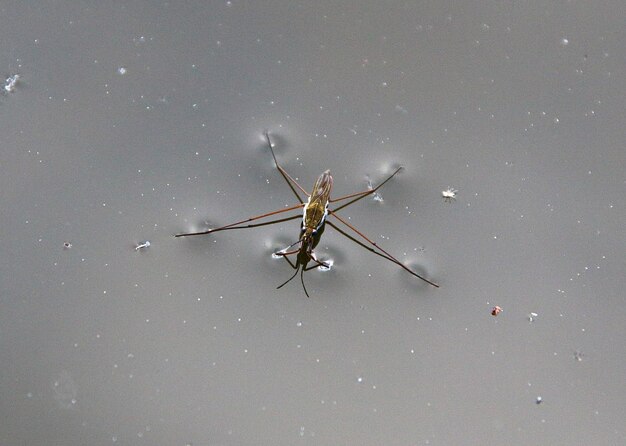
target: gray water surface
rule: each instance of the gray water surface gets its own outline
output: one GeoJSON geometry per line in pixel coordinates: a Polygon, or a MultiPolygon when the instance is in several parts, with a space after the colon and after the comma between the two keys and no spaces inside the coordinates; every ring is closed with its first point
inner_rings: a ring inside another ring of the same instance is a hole
{"type": "Polygon", "coordinates": [[[14,87],[0,94],[1,169],[0,360],[0,443],[8,445],[495,445],[626,444],[625,251],[626,188],[624,3],[620,1],[582,2],[391,1],[295,2],[4,2],[0,7],[0,75],[20,75],[14,87]],[[334,261],[331,271],[309,271],[304,276],[311,298],[307,300],[298,279],[276,290],[293,272],[287,263],[270,255],[298,239],[299,221],[182,240],[173,234],[214,227],[298,203],[275,167],[262,136],[269,130],[281,164],[307,190],[323,170],[332,169],[335,197],[367,189],[401,165],[406,169],[379,191],[383,201],[368,198],[340,212],[342,216],[402,261],[442,286],[433,288],[326,227],[317,255],[334,261]],[[456,200],[446,204],[441,193],[449,187],[458,190],[456,200]],[[496,318],[490,314],[496,304],[504,310],[496,318]]]}

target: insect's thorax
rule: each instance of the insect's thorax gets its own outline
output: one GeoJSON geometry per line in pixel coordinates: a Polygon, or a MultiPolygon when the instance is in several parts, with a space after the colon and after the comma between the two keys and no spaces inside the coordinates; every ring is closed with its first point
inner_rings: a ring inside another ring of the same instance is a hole
{"type": "Polygon", "coordinates": [[[316,230],[324,223],[327,213],[327,203],[323,204],[318,202],[309,203],[305,207],[303,213],[303,218],[302,229],[311,231],[316,230]]]}
{"type": "Polygon", "coordinates": [[[314,186],[311,194],[308,200],[304,207],[303,212],[302,230],[310,236],[313,231],[317,231],[324,223],[328,212],[327,209],[332,188],[333,180],[329,170],[320,175],[314,186]]]}

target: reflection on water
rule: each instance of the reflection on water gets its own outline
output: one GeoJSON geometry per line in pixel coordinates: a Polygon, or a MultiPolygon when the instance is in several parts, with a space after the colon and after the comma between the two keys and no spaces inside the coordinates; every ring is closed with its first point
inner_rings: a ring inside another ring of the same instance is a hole
{"type": "MultiPolygon", "coordinates": [[[[374,201],[383,202],[384,200],[381,194],[377,191],[372,194],[372,198],[374,201]]],[[[368,175],[367,178],[367,186],[369,190],[375,189],[374,188],[371,179],[368,175]]]]}
{"type": "Polygon", "coordinates": [[[323,264],[324,265],[320,265],[317,269],[322,272],[327,272],[331,270],[335,261],[332,259],[319,259],[323,264]]]}

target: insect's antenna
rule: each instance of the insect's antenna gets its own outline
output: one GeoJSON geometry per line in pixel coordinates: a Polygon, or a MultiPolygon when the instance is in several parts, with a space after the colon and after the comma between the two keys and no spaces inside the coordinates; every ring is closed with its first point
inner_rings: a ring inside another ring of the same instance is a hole
{"type": "Polygon", "coordinates": [[[310,297],[307,290],[303,280],[304,268],[301,269],[301,275],[300,273],[301,278],[301,282],[306,295],[308,298],[310,297]]]}
{"type": "MultiPolygon", "coordinates": [[[[281,288],[293,279],[297,274],[300,269],[300,264],[298,264],[298,265],[295,272],[294,273],[290,278],[276,288],[279,289],[281,288]]],[[[305,291],[306,293],[306,288],[305,291]]],[[[307,295],[308,297],[308,294],[307,295]]]]}

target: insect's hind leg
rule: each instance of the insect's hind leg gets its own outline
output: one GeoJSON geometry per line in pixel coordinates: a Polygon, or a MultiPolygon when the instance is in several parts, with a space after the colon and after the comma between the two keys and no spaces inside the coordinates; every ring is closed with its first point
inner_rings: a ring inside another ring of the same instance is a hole
{"type": "MultiPolygon", "coordinates": [[[[433,286],[439,289],[439,285],[420,275],[413,271],[402,263],[397,259],[385,250],[377,243],[372,240],[366,236],[352,225],[335,213],[335,211],[329,211],[329,214],[335,218],[353,231],[372,246],[382,252],[382,256],[379,252],[377,254],[386,259],[396,264],[405,270],[412,275],[433,286]]],[[[361,246],[365,247],[362,243],[361,246]]],[[[336,225],[331,225],[334,227],[336,225]]]]}

